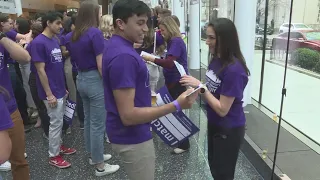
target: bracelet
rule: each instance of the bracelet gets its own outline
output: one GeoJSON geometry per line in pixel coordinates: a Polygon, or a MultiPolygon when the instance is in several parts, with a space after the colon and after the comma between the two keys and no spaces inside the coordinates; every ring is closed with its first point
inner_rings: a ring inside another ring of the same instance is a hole
{"type": "Polygon", "coordinates": [[[177,112],[181,111],[182,110],[177,100],[173,101],[173,103],[175,107],[177,112]]]}
{"type": "Polygon", "coordinates": [[[46,98],[48,102],[49,101],[54,100],[54,98],[53,96],[50,100],[47,96],[46,98]]]}

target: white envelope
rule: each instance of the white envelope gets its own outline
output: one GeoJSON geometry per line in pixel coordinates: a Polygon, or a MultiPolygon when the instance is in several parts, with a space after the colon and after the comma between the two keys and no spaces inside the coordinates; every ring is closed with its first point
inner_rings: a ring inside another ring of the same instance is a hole
{"type": "Polygon", "coordinates": [[[179,63],[175,61],[174,62],[181,76],[187,75],[185,70],[183,66],[179,63]]]}
{"type": "MultiPolygon", "coordinates": [[[[146,55],[151,56],[151,57],[160,59],[160,57],[154,55],[146,52],[144,51],[142,51],[140,55],[141,56],[146,55]]],[[[157,66],[159,66],[154,63],[149,61],[148,61],[146,62],[152,65],[157,66]]]]}

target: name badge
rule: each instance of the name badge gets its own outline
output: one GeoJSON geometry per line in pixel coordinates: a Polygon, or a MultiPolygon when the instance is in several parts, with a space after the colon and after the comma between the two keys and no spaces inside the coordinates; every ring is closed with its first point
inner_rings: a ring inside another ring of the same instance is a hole
{"type": "Polygon", "coordinates": [[[63,119],[70,127],[72,124],[72,122],[74,115],[76,107],[76,103],[72,101],[69,99],[66,100],[66,105],[63,119]]]}

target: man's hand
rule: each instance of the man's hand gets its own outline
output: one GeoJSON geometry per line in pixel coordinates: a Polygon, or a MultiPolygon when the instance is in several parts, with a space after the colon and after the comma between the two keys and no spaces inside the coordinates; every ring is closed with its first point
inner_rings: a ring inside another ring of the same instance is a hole
{"type": "Polygon", "coordinates": [[[48,103],[51,108],[55,108],[57,105],[57,100],[55,96],[53,95],[49,96],[47,98],[48,103]]]}
{"type": "Polygon", "coordinates": [[[179,104],[182,109],[190,109],[197,98],[199,93],[199,90],[191,95],[187,97],[187,95],[191,93],[191,92],[195,89],[191,88],[189,89],[180,95],[177,99],[177,100],[179,104]]]}

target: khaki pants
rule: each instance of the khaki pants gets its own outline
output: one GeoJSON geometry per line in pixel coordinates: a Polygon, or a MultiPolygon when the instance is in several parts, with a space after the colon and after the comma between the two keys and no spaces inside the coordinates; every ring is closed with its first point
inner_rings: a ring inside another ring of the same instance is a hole
{"type": "Polygon", "coordinates": [[[10,138],[12,142],[12,149],[11,154],[9,160],[11,164],[11,170],[12,172],[13,180],[28,180],[30,179],[29,170],[29,166],[24,156],[25,150],[25,137],[23,121],[21,116],[18,110],[15,111],[15,112],[11,114],[11,118],[14,124],[14,127],[8,130],[10,138]]]}
{"type": "Polygon", "coordinates": [[[112,144],[112,146],[113,150],[119,154],[124,167],[128,175],[130,180],[154,180],[155,166],[155,153],[154,146],[152,138],[151,140],[138,144],[122,145],[116,144],[112,144]]]}

